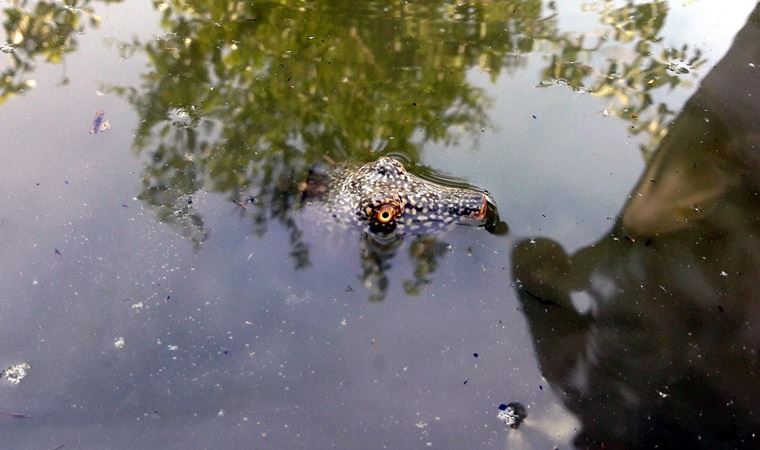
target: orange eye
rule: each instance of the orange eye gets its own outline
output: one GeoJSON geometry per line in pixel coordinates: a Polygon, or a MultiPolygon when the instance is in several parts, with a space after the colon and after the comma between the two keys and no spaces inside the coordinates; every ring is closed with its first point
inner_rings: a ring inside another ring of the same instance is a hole
{"type": "Polygon", "coordinates": [[[385,204],[378,207],[375,211],[375,219],[381,223],[385,224],[391,221],[396,217],[398,212],[396,207],[391,204],[385,204]]]}

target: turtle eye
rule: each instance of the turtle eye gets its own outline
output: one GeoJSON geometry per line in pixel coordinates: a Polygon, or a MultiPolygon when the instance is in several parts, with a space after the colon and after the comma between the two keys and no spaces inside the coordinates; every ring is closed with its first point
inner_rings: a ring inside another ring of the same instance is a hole
{"type": "Polygon", "coordinates": [[[382,224],[386,224],[396,218],[398,214],[398,209],[394,205],[390,204],[383,204],[376,208],[375,213],[375,219],[382,224]]]}

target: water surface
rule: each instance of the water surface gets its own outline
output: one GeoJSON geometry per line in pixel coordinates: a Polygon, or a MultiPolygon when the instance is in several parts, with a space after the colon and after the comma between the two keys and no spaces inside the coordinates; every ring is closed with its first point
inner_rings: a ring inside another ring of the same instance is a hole
{"type": "Polygon", "coordinates": [[[758,445],[758,299],[754,283],[759,247],[760,12],[756,2],[547,2],[537,1],[430,3],[341,2],[27,1],[0,1],[4,33],[0,33],[0,156],[0,366],[29,363],[28,375],[18,384],[0,383],[0,426],[4,448],[595,448],[669,448],[679,443],[694,448],[751,448],[758,445]],[[355,230],[339,228],[300,202],[298,184],[313,166],[328,161],[357,164],[393,154],[416,173],[460,179],[491,192],[509,232],[463,227],[382,246],[355,230]],[[518,429],[510,429],[497,419],[500,404],[523,403],[529,415],[518,429]],[[97,110],[112,128],[90,134],[97,110]]]}

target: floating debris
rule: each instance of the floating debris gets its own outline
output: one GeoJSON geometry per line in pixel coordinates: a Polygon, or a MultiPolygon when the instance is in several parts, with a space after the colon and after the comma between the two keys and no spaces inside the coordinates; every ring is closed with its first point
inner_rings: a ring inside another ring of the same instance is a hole
{"type": "Polygon", "coordinates": [[[292,293],[288,295],[285,299],[285,304],[290,305],[296,305],[304,303],[312,302],[317,299],[316,295],[310,290],[307,290],[300,294],[292,293]]]}
{"type": "Polygon", "coordinates": [[[23,362],[22,363],[9,367],[1,372],[0,373],[0,378],[3,378],[9,381],[11,384],[16,385],[20,383],[27,375],[31,367],[29,363],[23,362]]]}
{"type": "Polygon", "coordinates": [[[690,65],[686,62],[682,61],[672,61],[667,67],[667,69],[678,74],[686,74],[690,73],[690,69],[691,69],[690,65]]]}
{"type": "Polygon", "coordinates": [[[117,337],[114,342],[114,347],[119,350],[124,348],[125,346],[125,341],[124,337],[117,337]]]}
{"type": "Polygon", "coordinates": [[[497,418],[510,428],[517,429],[525,418],[527,417],[526,408],[521,404],[513,401],[512,403],[499,405],[499,411],[497,414],[497,418]]]}
{"type": "Polygon", "coordinates": [[[177,107],[170,109],[167,113],[167,118],[173,126],[180,128],[192,128],[198,125],[199,119],[194,104],[187,107],[177,107]]]}
{"type": "Polygon", "coordinates": [[[92,128],[89,130],[90,134],[96,134],[100,132],[104,131],[112,127],[107,120],[104,120],[104,114],[105,114],[103,110],[98,110],[95,115],[93,122],[92,128]]]}
{"type": "Polygon", "coordinates": [[[238,206],[243,209],[247,209],[249,204],[254,204],[255,200],[254,196],[250,195],[246,199],[242,200],[233,199],[232,201],[238,206]]]}

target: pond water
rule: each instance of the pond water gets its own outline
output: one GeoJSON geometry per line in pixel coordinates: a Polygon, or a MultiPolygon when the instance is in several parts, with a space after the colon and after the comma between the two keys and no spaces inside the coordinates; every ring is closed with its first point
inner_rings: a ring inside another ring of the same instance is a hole
{"type": "Polygon", "coordinates": [[[0,0],[4,33],[0,33],[0,367],[1,448],[69,449],[398,448],[755,448],[760,446],[760,321],[760,291],[756,290],[760,253],[760,12],[756,1],[472,1],[451,2],[0,0]],[[488,189],[503,223],[494,228],[459,226],[426,235],[406,235],[390,243],[331,220],[321,205],[302,202],[302,183],[316,165],[367,163],[384,155],[402,160],[410,172],[488,189]],[[527,415],[517,427],[507,427],[503,409],[518,402],[527,415]]]}

